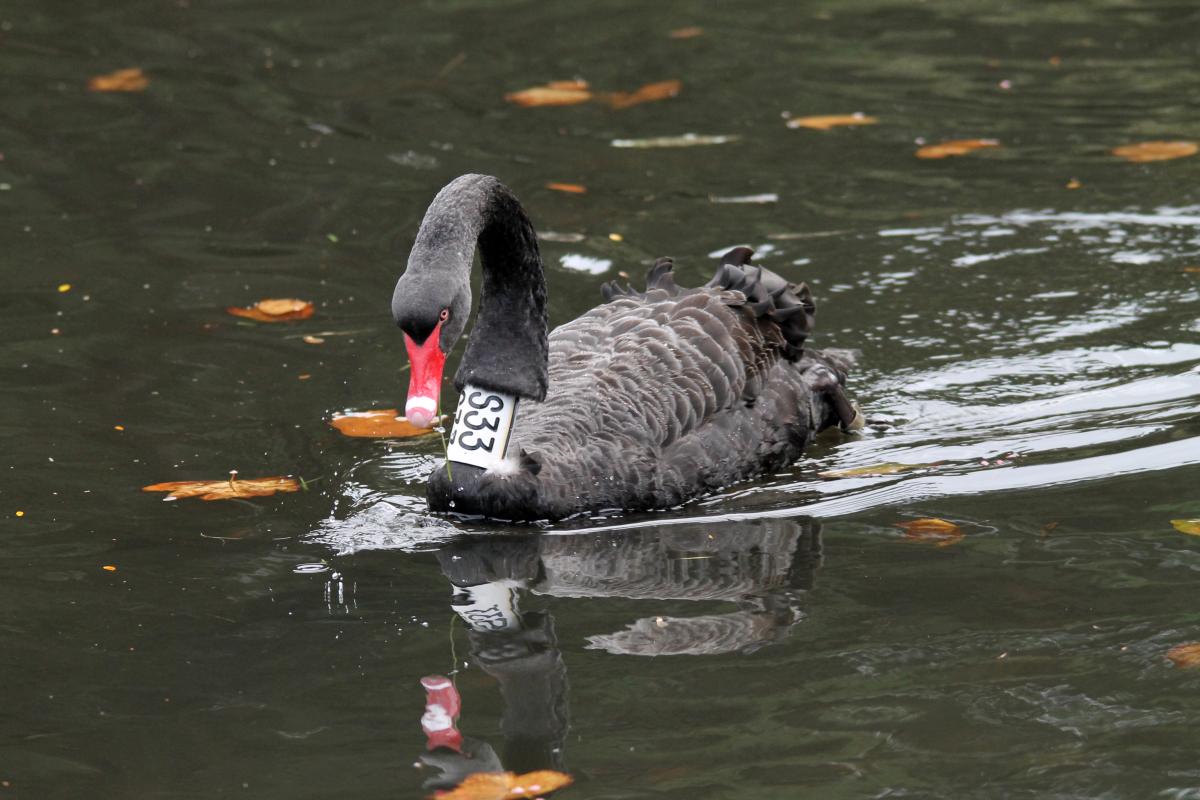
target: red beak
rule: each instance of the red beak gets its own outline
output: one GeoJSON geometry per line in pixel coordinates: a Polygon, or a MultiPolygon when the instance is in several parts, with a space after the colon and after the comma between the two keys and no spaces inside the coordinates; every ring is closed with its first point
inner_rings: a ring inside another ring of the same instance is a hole
{"type": "Polygon", "coordinates": [[[441,322],[439,322],[423,343],[418,346],[406,332],[404,339],[410,363],[410,381],[405,411],[408,421],[417,427],[426,428],[431,427],[438,412],[438,404],[445,360],[445,355],[439,346],[441,322]]]}

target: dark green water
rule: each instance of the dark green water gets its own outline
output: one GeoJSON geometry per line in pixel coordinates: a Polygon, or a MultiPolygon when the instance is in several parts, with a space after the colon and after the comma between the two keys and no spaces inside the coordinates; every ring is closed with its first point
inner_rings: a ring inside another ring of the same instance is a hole
{"type": "Polygon", "coordinates": [[[1164,652],[1200,636],[1200,539],[1173,531],[1170,519],[1200,517],[1200,272],[1200,157],[1136,166],[1107,155],[1112,146],[1147,139],[1200,139],[1197,12],[1193,2],[846,2],[705,4],[471,2],[302,4],[275,2],[13,0],[0,10],[0,442],[0,798],[417,797],[439,769],[422,765],[422,675],[454,675],[473,759],[443,758],[448,769],[561,767],[578,781],[563,798],[1200,797],[1200,672],[1172,667],[1164,652]],[[826,439],[789,472],[657,516],[564,523],[541,534],[433,521],[424,514],[423,483],[439,447],[342,439],[325,424],[332,411],[401,403],[403,346],[387,315],[391,289],[425,205],[446,180],[469,170],[497,174],[521,196],[541,231],[556,323],[597,303],[600,283],[671,253],[686,284],[706,280],[714,251],[750,243],[770,268],[813,284],[820,306],[817,344],[861,350],[852,390],[878,426],[858,439],[826,439]],[[608,91],[679,77],[681,97],[633,108],[512,108],[504,93],[577,75],[608,91]],[[138,489],[156,481],[220,478],[233,468],[246,477],[292,473],[319,480],[308,494],[226,503],[164,502],[138,489]],[[519,595],[521,633],[473,635],[451,610],[451,579],[519,595]],[[312,320],[285,325],[239,323],[222,308],[291,295],[318,303],[312,320]],[[998,138],[1004,147],[945,162],[914,159],[916,139],[998,138]],[[781,116],[855,112],[879,116],[878,126],[822,132],[787,129],[781,116]],[[919,516],[952,519],[966,535],[945,548],[907,539],[897,524],[919,516]],[[611,140],[690,133],[741,137],[727,144],[683,149],[625,149],[611,140]],[[142,94],[89,94],[86,78],[135,65],[152,80],[142,94]],[[826,481],[817,472],[888,462],[935,465],[920,472],[826,481]],[[548,180],[586,184],[581,197],[544,190],[548,180]],[[716,198],[777,194],[766,204],[715,202],[716,198]],[[691,24],[706,35],[674,41],[667,32],[691,24]]]}

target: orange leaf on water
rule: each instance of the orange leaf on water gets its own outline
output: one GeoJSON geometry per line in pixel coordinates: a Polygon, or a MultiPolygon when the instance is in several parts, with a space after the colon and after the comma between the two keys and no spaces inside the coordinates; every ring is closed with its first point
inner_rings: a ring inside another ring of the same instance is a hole
{"type": "Polygon", "coordinates": [[[1200,666],[1200,641],[1176,646],[1167,652],[1166,657],[1172,661],[1176,666],[1186,668],[1200,666]]]}
{"type": "Polygon", "coordinates": [[[615,92],[608,95],[607,100],[612,109],[622,109],[648,102],[672,98],[678,95],[682,89],[682,80],[667,80],[645,85],[632,92],[615,92]]]}
{"type": "Polygon", "coordinates": [[[580,79],[572,79],[568,80],[552,81],[546,84],[546,88],[557,90],[588,90],[590,87],[587,81],[580,79]]]}
{"type": "Polygon", "coordinates": [[[540,797],[571,784],[573,780],[569,775],[551,770],[540,770],[519,775],[511,772],[479,772],[471,774],[454,789],[449,791],[438,791],[432,797],[438,800],[522,800],[540,797]]]}
{"type": "Polygon", "coordinates": [[[1177,530],[1183,533],[1191,535],[1200,536],[1200,519],[1176,519],[1170,521],[1172,526],[1177,530]]]}
{"type": "Polygon", "coordinates": [[[310,302],[297,299],[264,299],[249,307],[227,307],[227,312],[233,315],[262,322],[280,322],[306,319],[312,316],[315,310],[314,305],[310,302]]]}
{"type": "Polygon", "coordinates": [[[703,28],[696,26],[687,26],[672,30],[668,34],[669,38],[678,40],[694,38],[704,35],[703,28]]]}
{"type": "Polygon", "coordinates": [[[933,145],[927,145],[920,148],[915,153],[916,157],[923,159],[940,159],[953,156],[961,156],[980,149],[1001,147],[1000,141],[992,139],[970,139],[968,140],[953,140],[933,145]]]}
{"type": "MultiPolygon", "coordinates": [[[[408,422],[406,418],[399,416],[397,409],[377,409],[359,412],[351,412],[335,415],[329,424],[343,434],[352,437],[381,438],[409,438],[433,433],[432,428],[420,428],[408,422]]],[[[438,421],[443,423],[449,418],[444,416],[438,421]]]]}
{"type": "Polygon", "coordinates": [[[575,105],[592,100],[592,94],[586,81],[572,80],[574,81],[554,81],[542,86],[538,86],[505,95],[505,100],[522,107],[575,105]]]}
{"type": "Polygon", "coordinates": [[[587,193],[587,189],[584,185],[577,184],[554,182],[549,182],[545,184],[545,188],[555,191],[566,193],[579,194],[587,193]]]}
{"type": "Polygon", "coordinates": [[[1175,159],[1195,155],[1200,148],[1196,142],[1186,141],[1148,141],[1120,146],[1110,150],[1111,154],[1135,163],[1141,163],[1175,159]]]}
{"type": "Polygon", "coordinates": [[[857,112],[849,115],[824,115],[800,117],[789,119],[786,124],[791,129],[804,128],[818,130],[828,130],[835,127],[873,125],[878,123],[879,119],[857,112]]]}
{"type": "Polygon", "coordinates": [[[290,477],[273,477],[239,480],[234,473],[229,479],[212,481],[180,481],[160,483],[143,487],[144,492],[168,492],[167,501],[198,496],[205,501],[232,499],[273,495],[278,492],[288,493],[300,491],[301,485],[297,479],[290,477]]]}
{"type": "Polygon", "coordinates": [[[95,76],[89,79],[87,87],[90,91],[103,92],[136,92],[143,91],[148,85],[149,79],[140,68],[125,68],[103,75],[95,76]]]}
{"type": "Polygon", "coordinates": [[[903,529],[907,538],[917,541],[932,543],[939,547],[944,547],[955,543],[962,539],[965,534],[958,525],[940,518],[922,518],[896,524],[903,529]]]}

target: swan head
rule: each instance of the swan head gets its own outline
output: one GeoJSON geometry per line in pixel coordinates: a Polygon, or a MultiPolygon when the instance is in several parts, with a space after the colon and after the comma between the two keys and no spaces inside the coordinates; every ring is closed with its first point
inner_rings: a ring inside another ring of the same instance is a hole
{"type": "Polygon", "coordinates": [[[429,275],[410,269],[398,281],[392,301],[393,318],[402,331],[410,366],[410,379],[405,411],[408,421],[418,427],[427,428],[433,425],[437,417],[445,360],[464,331],[471,305],[470,284],[460,285],[453,278],[453,273],[443,273],[438,280],[428,280],[429,275]]]}

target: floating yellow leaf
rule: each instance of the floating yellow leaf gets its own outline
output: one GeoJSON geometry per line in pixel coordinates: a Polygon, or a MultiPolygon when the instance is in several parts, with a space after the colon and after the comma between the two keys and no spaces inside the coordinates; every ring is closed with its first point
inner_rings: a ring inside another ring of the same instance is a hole
{"type": "Polygon", "coordinates": [[[103,565],[102,568],[105,571],[113,572],[117,571],[117,567],[114,565],[103,565]]]}
{"type": "Polygon", "coordinates": [[[682,82],[678,80],[667,80],[644,85],[632,92],[617,92],[597,93],[592,91],[588,83],[584,81],[557,81],[504,95],[505,100],[522,107],[555,106],[575,105],[594,100],[606,102],[614,109],[622,109],[648,102],[675,97],[682,90],[682,82]]]}
{"type": "Polygon", "coordinates": [[[587,81],[572,80],[574,81],[554,81],[542,86],[538,86],[505,95],[505,100],[522,107],[575,105],[586,102],[593,98],[587,81]]]}
{"type": "Polygon", "coordinates": [[[958,525],[940,518],[921,518],[897,524],[903,529],[907,538],[917,541],[932,543],[939,547],[943,547],[956,543],[964,537],[964,533],[958,525]]]}
{"type": "Polygon", "coordinates": [[[1177,530],[1186,534],[1200,536],[1200,519],[1177,519],[1171,521],[1172,526],[1177,530]]]}
{"type": "Polygon", "coordinates": [[[573,779],[569,775],[551,770],[540,770],[519,775],[509,772],[480,772],[471,774],[453,790],[436,792],[432,797],[441,800],[524,800],[540,797],[569,785],[573,779]]]}
{"type": "Polygon", "coordinates": [[[1071,178],[1065,185],[1065,188],[1068,189],[1073,190],[1081,188],[1083,186],[1082,182],[1075,178],[1071,178]]]}
{"type": "Polygon", "coordinates": [[[1111,150],[1111,154],[1135,163],[1169,160],[1190,156],[1196,154],[1200,148],[1197,143],[1189,141],[1148,141],[1120,146],[1111,150]]]}
{"type": "MultiPolygon", "coordinates": [[[[409,438],[433,433],[432,428],[420,428],[408,422],[406,418],[399,416],[398,409],[378,409],[335,415],[331,420],[330,425],[346,436],[372,438],[409,438]]],[[[449,418],[444,416],[438,422],[443,423],[449,418]]]]}
{"type": "Polygon", "coordinates": [[[287,299],[268,299],[262,300],[249,307],[229,307],[225,310],[233,315],[262,322],[280,322],[307,319],[312,316],[315,310],[314,306],[311,302],[291,298],[287,299]]]}
{"type": "Polygon", "coordinates": [[[149,79],[140,68],[125,68],[104,75],[94,76],[88,80],[88,90],[102,92],[136,92],[143,91],[148,85],[149,79]]]}
{"type": "Polygon", "coordinates": [[[611,108],[616,109],[622,109],[649,102],[672,98],[678,95],[682,89],[682,80],[666,80],[645,85],[632,92],[614,92],[605,96],[611,108]]]}
{"type": "Polygon", "coordinates": [[[889,462],[852,468],[819,472],[817,476],[827,479],[833,479],[890,475],[931,466],[927,464],[905,464],[889,462]]]}
{"type": "Polygon", "coordinates": [[[549,182],[545,184],[545,188],[555,191],[566,193],[579,194],[587,193],[587,189],[584,185],[577,184],[554,182],[549,182]]]}
{"type": "Polygon", "coordinates": [[[849,115],[822,115],[801,117],[790,119],[786,122],[787,127],[794,129],[803,128],[818,130],[828,130],[835,127],[873,125],[878,123],[879,119],[857,112],[849,115]]]}
{"type": "Polygon", "coordinates": [[[923,159],[940,159],[948,157],[964,155],[980,149],[1001,147],[999,140],[989,139],[969,139],[967,140],[953,140],[933,145],[927,145],[920,148],[915,153],[916,157],[923,159]]]}
{"type": "Polygon", "coordinates": [[[1166,655],[1176,666],[1186,668],[1200,666],[1200,642],[1195,642],[1176,646],[1168,651],[1166,655]]]}
{"type": "Polygon", "coordinates": [[[168,492],[167,501],[197,496],[206,501],[266,496],[281,492],[287,493],[300,491],[301,485],[297,479],[290,477],[272,477],[242,480],[237,478],[235,473],[229,479],[213,481],[180,481],[155,484],[143,487],[144,492],[168,492]]]}

